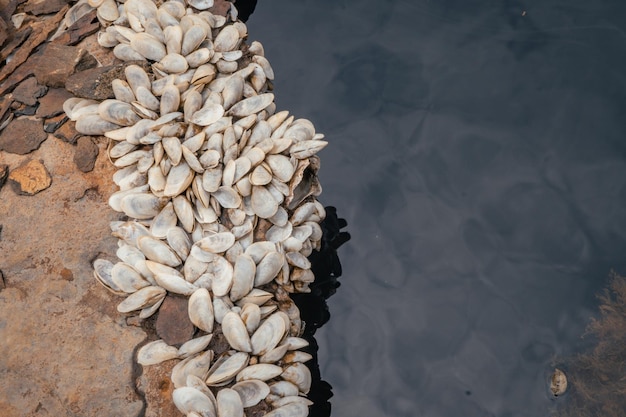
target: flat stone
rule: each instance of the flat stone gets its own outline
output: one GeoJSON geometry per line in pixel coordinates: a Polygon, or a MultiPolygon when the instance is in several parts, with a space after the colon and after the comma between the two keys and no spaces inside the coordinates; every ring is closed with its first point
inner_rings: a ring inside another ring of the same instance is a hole
{"type": "Polygon", "coordinates": [[[48,172],[42,161],[34,160],[29,160],[11,172],[9,176],[9,181],[16,193],[22,195],[33,195],[49,187],[52,181],[48,172]]]}
{"type": "Polygon", "coordinates": [[[63,88],[51,88],[44,96],[39,99],[39,106],[36,113],[37,117],[49,118],[63,113],[63,103],[70,98],[74,96],[63,88]]]}
{"type": "Polygon", "coordinates": [[[77,145],[74,156],[74,161],[79,170],[83,172],[89,172],[93,170],[99,151],[98,147],[95,143],[93,138],[88,136],[83,136],[78,138],[77,145]]]}
{"type": "Polygon", "coordinates": [[[75,122],[69,120],[64,123],[54,132],[54,136],[66,142],[72,144],[76,144],[77,139],[83,135],[77,131],[76,132],[75,126],[75,122]]]}
{"type": "Polygon", "coordinates": [[[34,68],[35,75],[40,83],[52,87],[64,87],[66,81],[70,75],[74,73],[76,67],[83,58],[84,50],[74,46],[68,46],[55,43],[47,43],[44,48],[43,52],[38,58],[39,65],[34,68]]]}
{"type": "Polygon", "coordinates": [[[31,0],[26,3],[24,10],[25,12],[37,15],[55,13],[62,9],[69,1],[63,0],[31,0]]]}
{"type": "Polygon", "coordinates": [[[62,114],[46,119],[44,123],[44,131],[47,133],[52,133],[56,132],[59,128],[61,126],[66,122],[68,121],[68,117],[63,113],[62,114]]]}
{"type": "Polygon", "coordinates": [[[46,94],[47,88],[37,83],[37,79],[34,77],[30,77],[20,83],[14,90],[13,95],[14,100],[15,100],[30,106],[34,106],[37,102],[39,97],[41,97],[46,94]]]}
{"type": "Polygon", "coordinates": [[[125,79],[124,70],[127,66],[133,64],[142,66],[148,73],[150,67],[146,62],[138,61],[123,62],[123,64],[99,67],[90,69],[76,73],[67,79],[64,87],[74,95],[74,96],[99,100],[114,98],[114,94],[110,83],[115,79],[125,79]]]}
{"type": "Polygon", "coordinates": [[[2,17],[0,15],[0,46],[4,44],[4,43],[8,37],[8,27],[6,23],[2,17]]]}
{"type": "Polygon", "coordinates": [[[189,319],[188,314],[188,299],[185,297],[168,294],[164,300],[159,310],[156,322],[156,331],[159,337],[165,341],[168,345],[179,346],[183,343],[191,339],[194,333],[194,326],[189,319]]]}
{"type": "Polygon", "coordinates": [[[178,416],[181,415],[172,401],[172,394],[174,386],[171,380],[171,373],[174,366],[181,361],[178,360],[169,360],[156,365],[147,366],[143,367],[143,373],[137,380],[137,387],[145,399],[146,403],[146,407],[144,417],[178,416]]]}
{"type": "Polygon", "coordinates": [[[60,43],[66,45],[74,45],[78,43],[87,36],[97,32],[100,28],[100,24],[97,18],[97,10],[93,8],[93,10],[80,18],[73,24],[61,35],[53,40],[53,42],[60,43]]]}
{"type": "Polygon", "coordinates": [[[26,118],[12,120],[9,124],[0,134],[0,150],[23,155],[38,149],[42,142],[46,140],[47,134],[43,131],[42,120],[34,120],[26,118]]]}

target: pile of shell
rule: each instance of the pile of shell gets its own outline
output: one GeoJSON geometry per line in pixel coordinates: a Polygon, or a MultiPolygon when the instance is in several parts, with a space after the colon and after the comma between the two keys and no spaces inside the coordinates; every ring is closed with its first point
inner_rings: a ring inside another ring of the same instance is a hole
{"type": "Polygon", "coordinates": [[[188,312],[191,322],[205,334],[176,348],[159,339],[140,348],[138,362],[146,366],[175,358],[183,359],[172,370],[174,404],[188,416],[242,416],[245,409],[265,400],[273,409],[267,416],[307,416],[310,402],[304,395],[310,390],[311,374],[304,364],[311,356],[298,350],[308,343],[297,336],[303,331],[299,313],[287,293],[306,292],[314,278],[307,256],[320,246],[322,234],[319,222],[326,216],[322,205],[313,198],[322,191],[316,177],[319,161],[315,154],[327,144],[309,121],[292,117],[285,111],[275,113],[274,95],[269,92],[274,74],[259,42],[243,43],[248,31],[232,7],[229,18],[209,13],[213,0],[166,1],[159,8],[151,0],[128,0],[120,6],[112,0],[90,1],[73,7],[97,7],[100,20],[106,27],[98,36],[99,44],[112,48],[118,59],[149,62],[153,71],[145,72],[139,64],[126,67],[125,78],[112,81],[116,99],[100,101],[72,98],[63,107],[81,134],[108,136],[115,143],[108,152],[118,170],[113,179],[120,189],[109,198],[110,207],[129,216],[130,220],[112,223],[113,235],[119,238],[118,263],[96,260],[94,276],[110,291],[129,296],[118,305],[118,311],[147,318],[156,312],[168,292],[189,296],[188,312]],[[209,349],[216,321],[232,349],[216,357],[209,349]],[[209,387],[222,387],[215,396],[209,387]]]}

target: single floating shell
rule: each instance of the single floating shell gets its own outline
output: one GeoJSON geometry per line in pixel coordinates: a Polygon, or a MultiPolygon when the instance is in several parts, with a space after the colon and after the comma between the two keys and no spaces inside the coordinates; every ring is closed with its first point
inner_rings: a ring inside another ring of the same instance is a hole
{"type": "Polygon", "coordinates": [[[564,372],[557,368],[555,368],[550,380],[550,390],[552,394],[556,397],[562,395],[566,392],[568,383],[567,378],[564,372]]]}

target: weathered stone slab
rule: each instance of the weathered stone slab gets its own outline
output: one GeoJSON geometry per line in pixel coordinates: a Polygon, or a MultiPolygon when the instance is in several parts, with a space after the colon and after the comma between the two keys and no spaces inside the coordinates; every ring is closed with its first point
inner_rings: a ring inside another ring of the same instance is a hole
{"type": "Polygon", "coordinates": [[[39,99],[40,104],[37,110],[36,115],[39,117],[49,118],[63,113],[63,103],[73,95],[63,88],[51,88],[44,96],[39,99]]]}
{"type": "Polygon", "coordinates": [[[183,343],[191,339],[195,330],[194,326],[189,319],[188,314],[188,299],[185,297],[168,294],[162,304],[159,310],[156,322],[156,331],[159,337],[165,341],[168,345],[179,346],[183,343]]]}
{"type": "Polygon", "coordinates": [[[69,120],[64,123],[54,132],[54,136],[66,142],[72,144],[76,144],[77,139],[83,135],[77,131],[76,132],[75,126],[75,122],[69,120]]]}
{"type": "Polygon", "coordinates": [[[29,0],[24,7],[24,11],[31,14],[36,15],[55,13],[62,9],[68,2],[67,0],[29,0]]]}
{"type": "Polygon", "coordinates": [[[84,52],[81,49],[74,46],[68,46],[55,43],[48,43],[39,58],[40,65],[36,66],[34,70],[35,75],[40,83],[52,87],[63,87],[68,77],[74,73],[76,67],[80,61],[84,52]]]}
{"type": "Polygon", "coordinates": [[[14,89],[13,94],[13,98],[18,101],[27,105],[32,106],[37,105],[38,98],[42,97],[46,93],[47,89],[46,87],[37,83],[37,79],[34,77],[30,77],[23,81],[14,89]]]}
{"type": "Polygon", "coordinates": [[[36,120],[25,118],[11,120],[9,124],[0,134],[0,150],[23,155],[33,151],[39,147],[42,142],[46,140],[47,135],[43,130],[43,125],[41,120],[36,120]]]}
{"type": "Polygon", "coordinates": [[[65,88],[73,94],[78,97],[102,100],[110,98],[115,98],[111,87],[111,82],[115,79],[125,79],[124,70],[128,65],[134,64],[142,66],[148,71],[149,67],[146,62],[127,62],[122,64],[89,69],[84,71],[78,72],[69,77],[65,84],[65,88]]]}

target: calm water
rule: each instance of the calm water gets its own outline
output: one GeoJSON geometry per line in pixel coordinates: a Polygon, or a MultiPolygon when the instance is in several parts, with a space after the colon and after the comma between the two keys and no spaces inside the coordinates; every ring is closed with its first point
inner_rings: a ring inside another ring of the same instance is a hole
{"type": "Polygon", "coordinates": [[[580,336],[597,306],[593,294],[605,285],[610,268],[626,273],[626,3],[621,1],[548,0],[537,2],[451,0],[317,1],[261,0],[249,22],[250,38],[261,40],[277,75],[275,91],[279,108],[312,120],[332,143],[321,154],[322,203],[336,205],[340,216],[347,219],[353,239],[339,250],[344,271],[342,288],[329,301],[332,318],[317,334],[322,375],[334,388],[333,417],[416,416],[543,416],[554,403],[548,396],[545,381],[553,357],[578,351],[585,346],[580,336]]]}

